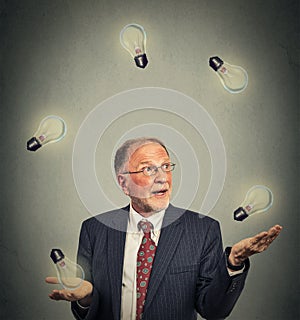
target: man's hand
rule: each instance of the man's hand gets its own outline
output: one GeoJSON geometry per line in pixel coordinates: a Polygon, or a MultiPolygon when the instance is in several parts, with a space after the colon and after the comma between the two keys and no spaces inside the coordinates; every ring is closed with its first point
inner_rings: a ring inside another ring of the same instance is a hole
{"type": "MultiPolygon", "coordinates": [[[[84,280],[81,285],[77,289],[71,290],[64,289],[60,290],[53,290],[51,294],[48,295],[51,299],[59,301],[60,300],[72,301],[76,301],[78,300],[83,307],[89,306],[91,302],[92,297],[93,285],[89,282],[84,280]]],[[[57,278],[55,277],[48,277],[44,280],[48,283],[53,284],[58,284],[59,282],[57,278]]]]}
{"type": "Polygon", "coordinates": [[[254,254],[259,253],[266,250],[270,245],[274,241],[281,231],[282,227],[278,225],[275,225],[268,230],[260,233],[252,237],[244,239],[232,246],[231,252],[228,259],[231,264],[235,266],[241,265],[247,258],[254,254]]]}

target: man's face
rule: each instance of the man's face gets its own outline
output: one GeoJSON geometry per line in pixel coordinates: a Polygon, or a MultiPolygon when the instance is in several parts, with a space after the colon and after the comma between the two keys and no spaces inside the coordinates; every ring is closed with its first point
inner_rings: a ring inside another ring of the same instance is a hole
{"type": "MultiPolygon", "coordinates": [[[[141,214],[147,214],[160,211],[167,208],[169,204],[172,188],[172,172],[163,172],[160,167],[155,174],[151,176],[146,176],[143,172],[131,174],[119,174],[118,180],[125,194],[131,198],[133,208],[141,214]]],[[[154,143],[148,143],[138,148],[131,156],[126,170],[131,172],[141,170],[146,167],[151,166],[159,167],[163,164],[170,163],[170,159],[165,149],[160,144],[154,143]]]]}

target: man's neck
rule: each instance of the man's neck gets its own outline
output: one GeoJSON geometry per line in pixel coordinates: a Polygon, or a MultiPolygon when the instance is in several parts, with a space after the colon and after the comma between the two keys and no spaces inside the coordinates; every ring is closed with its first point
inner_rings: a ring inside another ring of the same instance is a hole
{"type": "Polygon", "coordinates": [[[142,210],[135,208],[135,207],[131,202],[131,206],[135,211],[136,212],[140,215],[145,218],[148,218],[154,215],[159,212],[164,211],[167,209],[163,209],[154,211],[145,212],[142,210]]]}
{"type": "Polygon", "coordinates": [[[167,210],[165,209],[164,209],[153,211],[144,212],[144,211],[138,209],[138,210],[136,209],[132,203],[131,202],[131,206],[134,210],[136,212],[140,215],[145,218],[148,218],[154,215],[159,212],[164,211],[162,210],[167,210]]]}

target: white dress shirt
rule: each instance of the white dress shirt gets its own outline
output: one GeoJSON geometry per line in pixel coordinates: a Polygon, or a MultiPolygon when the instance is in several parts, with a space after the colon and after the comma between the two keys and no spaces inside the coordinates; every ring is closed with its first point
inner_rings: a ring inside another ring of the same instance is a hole
{"type": "Polygon", "coordinates": [[[144,234],[142,230],[140,232],[137,228],[139,221],[144,220],[150,221],[154,228],[151,232],[151,237],[155,244],[158,244],[159,237],[165,210],[156,213],[146,219],[138,213],[130,205],[129,218],[127,229],[124,256],[122,286],[121,309],[121,320],[136,320],[136,269],[137,254],[144,234]]]}

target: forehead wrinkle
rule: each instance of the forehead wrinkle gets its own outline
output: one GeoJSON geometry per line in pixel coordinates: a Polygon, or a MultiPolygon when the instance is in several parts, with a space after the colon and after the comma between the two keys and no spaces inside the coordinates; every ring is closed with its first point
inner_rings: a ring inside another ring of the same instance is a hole
{"type": "MultiPolygon", "coordinates": [[[[139,160],[139,157],[134,157],[130,159],[129,164],[137,166],[142,165],[150,165],[148,164],[154,165],[159,164],[159,165],[166,162],[170,161],[169,157],[167,156],[162,157],[159,159],[153,159],[154,158],[150,155],[149,157],[152,159],[144,159],[143,158],[139,160]],[[156,161],[157,160],[159,161],[156,161]]],[[[144,156],[147,158],[148,158],[148,156],[144,156]]]]}
{"type": "Polygon", "coordinates": [[[136,149],[131,155],[129,159],[129,164],[133,164],[135,163],[136,165],[144,163],[150,163],[158,159],[159,158],[157,157],[165,159],[161,161],[169,160],[169,157],[166,151],[163,147],[158,144],[154,143],[150,143],[142,146],[136,149]],[[150,146],[148,149],[149,145],[155,145],[159,148],[155,148],[155,150],[152,150],[150,146]],[[145,145],[147,149],[143,152],[141,152],[141,149],[145,148],[145,145]]]}

